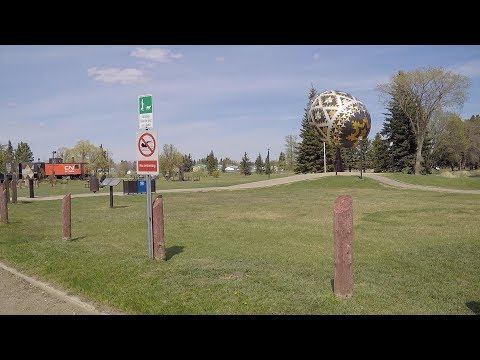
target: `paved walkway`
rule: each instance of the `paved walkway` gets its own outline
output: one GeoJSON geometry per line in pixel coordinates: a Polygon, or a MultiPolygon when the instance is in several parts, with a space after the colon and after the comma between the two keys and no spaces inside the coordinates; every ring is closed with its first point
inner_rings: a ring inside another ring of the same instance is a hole
{"type": "MultiPolygon", "coordinates": [[[[81,301],[78,297],[70,296],[59,290],[54,288],[49,285],[22,274],[0,262],[0,314],[83,314],[114,314],[116,311],[101,311],[90,304],[81,301]]],[[[203,192],[212,191],[232,191],[267,187],[320,178],[327,176],[335,176],[335,173],[318,173],[314,174],[302,174],[285,177],[223,187],[218,187],[183,189],[157,190],[157,193],[203,192]]],[[[404,189],[480,195],[480,190],[461,190],[408,184],[373,173],[363,173],[364,177],[370,178],[385,185],[404,189]]],[[[18,201],[38,201],[61,200],[64,195],[32,198],[24,197],[19,197],[18,201]]],[[[109,192],[101,193],[73,194],[72,198],[99,196],[108,196],[109,192]]],[[[345,172],[337,174],[341,176],[360,176],[360,172],[345,172]]],[[[123,192],[114,192],[114,196],[124,196],[123,192]]]]}

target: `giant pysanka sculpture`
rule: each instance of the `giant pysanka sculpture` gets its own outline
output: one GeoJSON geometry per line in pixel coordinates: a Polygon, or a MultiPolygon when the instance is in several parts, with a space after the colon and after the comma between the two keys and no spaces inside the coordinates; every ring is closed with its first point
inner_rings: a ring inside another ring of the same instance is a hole
{"type": "Polygon", "coordinates": [[[329,90],[319,94],[311,103],[308,112],[308,119],[322,140],[332,145],[337,148],[350,148],[358,145],[360,141],[359,137],[366,138],[371,128],[371,120],[370,115],[365,105],[353,96],[343,91],[329,90]]]}

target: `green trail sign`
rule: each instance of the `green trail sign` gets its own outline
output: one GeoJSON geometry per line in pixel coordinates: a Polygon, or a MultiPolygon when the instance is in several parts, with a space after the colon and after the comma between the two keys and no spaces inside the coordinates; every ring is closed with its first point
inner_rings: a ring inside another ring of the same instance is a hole
{"type": "Polygon", "coordinates": [[[138,109],[139,129],[153,129],[153,103],[151,94],[146,95],[140,95],[138,98],[138,109]]]}
{"type": "Polygon", "coordinates": [[[140,96],[139,97],[139,114],[149,114],[153,113],[152,100],[152,95],[142,95],[140,96]]]}

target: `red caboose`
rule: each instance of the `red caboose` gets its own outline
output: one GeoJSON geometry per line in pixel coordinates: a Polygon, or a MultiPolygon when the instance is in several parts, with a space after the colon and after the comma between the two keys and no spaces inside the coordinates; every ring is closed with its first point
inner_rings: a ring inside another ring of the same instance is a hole
{"type": "Polygon", "coordinates": [[[69,176],[72,178],[78,178],[82,179],[88,177],[88,172],[87,167],[88,163],[54,163],[56,164],[46,163],[45,166],[45,174],[48,176],[54,174],[57,178],[61,178],[63,176],[69,176]]]}

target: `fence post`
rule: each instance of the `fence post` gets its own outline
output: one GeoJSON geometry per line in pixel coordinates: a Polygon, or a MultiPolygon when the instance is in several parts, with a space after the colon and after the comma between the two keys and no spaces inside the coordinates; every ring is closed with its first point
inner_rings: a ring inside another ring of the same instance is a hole
{"type": "Polygon", "coordinates": [[[334,208],[334,260],[335,264],[334,281],[334,292],[338,297],[347,298],[352,297],[353,287],[353,219],[352,198],[349,194],[336,197],[334,208]]]}
{"type": "Polygon", "coordinates": [[[10,182],[7,174],[5,174],[4,183],[4,188],[6,191],[6,203],[9,204],[10,202],[10,192],[9,188],[10,186],[10,182]]]}
{"type": "Polygon", "coordinates": [[[63,197],[62,202],[61,217],[62,215],[62,240],[71,240],[71,194],[69,193],[63,197]]]}
{"type": "Polygon", "coordinates": [[[153,252],[155,260],[166,260],[165,242],[164,235],[164,226],[163,203],[163,198],[161,194],[156,197],[152,207],[153,209],[152,213],[153,219],[152,218],[153,236],[153,252]]]}
{"type": "Polygon", "coordinates": [[[6,193],[5,184],[0,184],[0,222],[7,224],[8,222],[8,210],[6,193]]]}
{"type": "Polygon", "coordinates": [[[12,203],[17,203],[17,176],[15,172],[12,177],[12,182],[11,187],[12,185],[12,203]]]}

